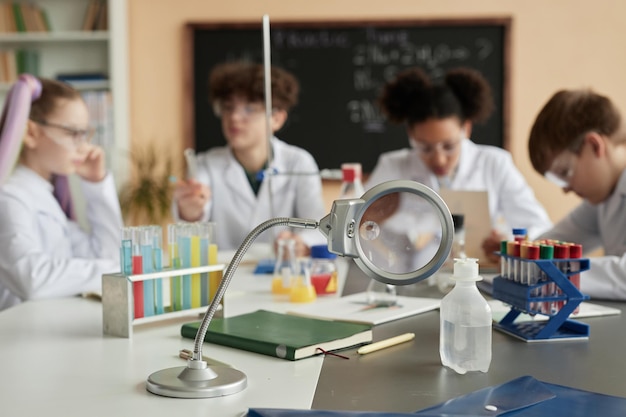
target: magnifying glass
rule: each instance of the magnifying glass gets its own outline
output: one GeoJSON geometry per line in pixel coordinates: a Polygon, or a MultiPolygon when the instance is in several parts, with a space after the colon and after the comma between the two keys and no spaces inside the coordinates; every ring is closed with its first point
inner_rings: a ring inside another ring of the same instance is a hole
{"type": "Polygon", "coordinates": [[[334,202],[330,213],[320,221],[319,230],[327,236],[329,250],[334,253],[354,258],[355,262],[369,277],[388,284],[405,285],[420,281],[435,273],[445,261],[451,248],[454,232],[452,218],[448,208],[439,195],[429,188],[419,183],[406,180],[396,180],[380,184],[367,191],[360,199],[338,200],[334,202]]]}
{"type": "Polygon", "coordinates": [[[408,285],[425,279],[436,272],[446,260],[451,248],[454,230],[452,217],[444,201],[432,190],[423,184],[406,180],[396,180],[379,184],[368,191],[360,198],[335,201],[329,214],[319,221],[309,219],[287,218],[274,218],[263,222],[248,234],[230,262],[202,321],[195,339],[193,354],[186,367],[169,368],[150,374],[147,383],[148,391],[160,395],[181,398],[205,398],[233,394],[246,388],[247,382],[246,374],[233,368],[223,367],[210,367],[202,358],[202,347],[209,325],[240,262],[253,241],[264,231],[275,226],[286,226],[310,229],[318,228],[327,237],[329,250],[339,255],[354,258],[355,262],[369,277],[388,284],[399,285],[408,285]]]}

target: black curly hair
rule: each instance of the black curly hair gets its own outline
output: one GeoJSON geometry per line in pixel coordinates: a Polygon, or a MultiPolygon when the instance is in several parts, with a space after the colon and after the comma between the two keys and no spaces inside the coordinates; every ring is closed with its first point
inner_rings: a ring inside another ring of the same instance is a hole
{"type": "Polygon", "coordinates": [[[420,123],[432,118],[439,119],[456,116],[461,121],[483,122],[489,117],[493,110],[493,99],[491,89],[485,78],[477,71],[467,68],[460,68],[449,70],[441,81],[434,82],[421,68],[413,67],[400,72],[394,79],[385,84],[378,101],[383,112],[391,122],[413,124],[420,123]]]}

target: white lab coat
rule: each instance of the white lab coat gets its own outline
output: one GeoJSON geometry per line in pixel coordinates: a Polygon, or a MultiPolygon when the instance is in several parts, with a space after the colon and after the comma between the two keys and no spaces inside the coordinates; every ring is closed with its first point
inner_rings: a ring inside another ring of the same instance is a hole
{"type": "Polygon", "coordinates": [[[76,222],[68,220],[53,195],[53,188],[51,184],[33,171],[19,164],[4,186],[0,187],[0,266],[0,310],[10,307],[26,300],[68,296],[92,291],[101,292],[101,277],[103,273],[119,271],[119,248],[121,236],[122,219],[114,182],[110,174],[100,183],[80,182],[87,206],[85,212],[91,228],[91,233],[84,232],[76,222]]]}
{"type": "MultiPolygon", "coordinates": [[[[552,224],[545,210],[537,200],[533,192],[517,168],[508,152],[496,147],[476,144],[465,138],[461,145],[461,151],[457,172],[449,186],[452,190],[487,191],[489,196],[489,208],[493,226],[507,230],[513,227],[526,227],[531,238],[551,227],[552,224]],[[497,225],[501,219],[505,221],[506,225],[497,225]]],[[[382,182],[398,179],[406,179],[419,182],[438,192],[440,186],[436,177],[421,160],[417,150],[407,148],[382,154],[366,184],[368,189],[382,182]]]]}
{"type": "MultiPolygon", "coordinates": [[[[198,169],[197,180],[209,186],[212,192],[212,197],[205,207],[203,221],[215,222],[215,231],[218,248],[228,250],[237,249],[249,233],[259,224],[274,217],[294,217],[320,220],[325,214],[319,170],[315,160],[307,151],[274,138],[272,142],[273,154],[273,162],[268,171],[277,173],[271,177],[272,207],[270,207],[270,185],[266,177],[261,184],[258,195],[254,194],[243,168],[235,158],[229,146],[214,148],[197,156],[198,169]]],[[[326,240],[318,230],[296,230],[308,245],[323,244],[326,240]]],[[[273,234],[266,231],[255,241],[270,242],[273,234]]],[[[173,212],[177,219],[177,210],[173,212]]]]}
{"type": "Polygon", "coordinates": [[[593,298],[626,300],[626,169],[621,175],[615,190],[607,200],[597,205],[593,205],[585,201],[578,206],[550,230],[544,233],[541,237],[583,244],[584,253],[589,252],[601,247],[604,251],[605,256],[590,258],[590,269],[581,274],[581,291],[593,298]]]}

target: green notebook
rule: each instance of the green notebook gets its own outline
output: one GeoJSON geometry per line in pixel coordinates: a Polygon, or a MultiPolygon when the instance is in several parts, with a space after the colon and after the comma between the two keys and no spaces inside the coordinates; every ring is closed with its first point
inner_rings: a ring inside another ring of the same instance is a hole
{"type": "MultiPolygon", "coordinates": [[[[212,319],[204,341],[290,360],[296,360],[322,353],[318,348],[329,351],[345,348],[371,342],[372,338],[371,325],[325,320],[296,316],[263,310],[259,310],[254,312],[232,317],[212,319]]],[[[194,339],[201,322],[185,323],[181,329],[181,336],[194,339]]]]}

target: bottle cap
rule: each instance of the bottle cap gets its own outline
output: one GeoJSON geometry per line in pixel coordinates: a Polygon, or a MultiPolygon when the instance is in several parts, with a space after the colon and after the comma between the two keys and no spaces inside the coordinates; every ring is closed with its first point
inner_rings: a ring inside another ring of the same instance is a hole
{"type": "Polygon", "coordinates": [[[558,244],[554,245],[554,258],[557,259],[565,259],[569,258],[569,246],[562,244],[558,244]]]}
{"type": "Polygon", "coordinates": [[[342,177],[344,182],[353,182],[357,179],[361,180],[362,174],[362,168],[360,163],[344,163],[341,165],[342,173],[342,177]]]}
{"type": "Polygon", "coordinates": [[[535,260],[539,259],[540,255],[540,247],[536,245],[529,245],[527,249],[526,258],[529,259],[535,260]]]}
{"type": "Polygon", "coordinates": [[[478,275],[478,259],[474,258],[454,258],[454,270],[453,274],[451,278],[457,281],[477,281],[482,280],[482,277],[478,275]]]}
{"type": "Polygon", "coordinates": [[[513,228],[512,230],[512,234],[515,236],[526,236],[527,234],[527,229],[525,228],[513,228]]]}
{"type": "Polygon", "coordinates": [[[500,253],[505,255],[507,254],[507,250],[508,242],[507,240],[502,240],[500,243],[500,253]]]}
{"type": "Polygon", "coordinates": [[[463,228],[464,224],[464,215],[462,214],[452,214],[452,216],[454,228],[456,230],[463,228]]]}
{"type": "Polygon", "coordinates": [[[570,251],[570,258],[582,258],[582,245],[580,244],[572,244],[569,249],[570,251]]]}
{"type": "Polygon", "coordinates": [[[540,259],[552,259],[554,255],[554,247],[551,245],[540,245],[540,259]]]}
{"type": "Polygon", "coordinates": [[[329,251],[327,245],[323,244],[321,245],[317,245],[311,246],[311,257],[321,259],[319,258],[328,259],[334,259],[338,256],[337,255],[329,251]]]}

